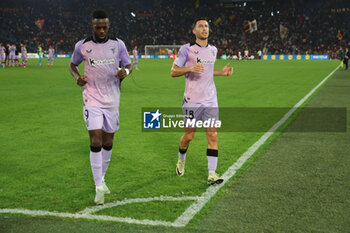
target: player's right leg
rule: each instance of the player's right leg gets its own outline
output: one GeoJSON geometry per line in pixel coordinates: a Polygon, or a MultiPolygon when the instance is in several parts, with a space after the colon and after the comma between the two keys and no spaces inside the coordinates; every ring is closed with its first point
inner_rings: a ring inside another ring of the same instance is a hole
{"type": "Polygon", "coordinates": [[[176,167],[176,174],[179,176],[183,176],[184,174],[186,154],[188,148],[190,143],[193,139],[195,134],[196,128],[185,128],[185,130],[184,135],[180,138],[180,142],[178,156],[178,161],[176,167]]]}
{"type": "Polygon", "coordinates": [[[184,135],[180,138],[180,143],[178,157],[178,161],[176,167],[176,172],[178,176],[183,176],[184,174],[186,154],[188,148],[190,143],[193,139],[196,131],[195,125],[187,124],[194,120],[195,121],[201,119],[203,113],[203,109],[200,104],[194,103],[188,103],[185,99],[183,100],[182,109],[184,117],[185,127],[184,135]]]}

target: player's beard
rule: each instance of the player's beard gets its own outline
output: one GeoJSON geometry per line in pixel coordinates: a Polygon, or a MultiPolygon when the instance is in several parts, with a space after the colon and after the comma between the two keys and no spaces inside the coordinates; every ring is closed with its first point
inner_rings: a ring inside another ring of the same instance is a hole
{"type": "Polygon", "coordinates": [[[208,36],[204,37],[205,36],[198,36],[196,37],[200,40],[207,40],[208,38],[208,36]]]}
{"type": "Polygon", "coordinates": [[[98,43],[105,42],[107,38],[107,35],[105,35],[105,36],[102,40],[99,35],[95,33],[94,35],[95,39],[98,43]]]}

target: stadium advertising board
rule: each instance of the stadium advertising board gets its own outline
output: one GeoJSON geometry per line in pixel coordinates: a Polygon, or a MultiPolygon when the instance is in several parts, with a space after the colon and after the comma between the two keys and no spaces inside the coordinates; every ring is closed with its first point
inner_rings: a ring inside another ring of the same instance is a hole
{"type": "Polygon", "coordinates": [[[295,55],[281,54],[278,54],[274,55],[264,55],[262,56],[262,60],[329,60],[329,55],[295,55]]]}

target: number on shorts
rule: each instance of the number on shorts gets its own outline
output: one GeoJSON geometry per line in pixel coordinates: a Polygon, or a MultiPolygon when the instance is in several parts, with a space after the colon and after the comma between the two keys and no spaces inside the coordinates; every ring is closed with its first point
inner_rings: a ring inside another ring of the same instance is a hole
{"type": "Polygon", "coordinates": [[[186,108],[186,118],[193,119],[194,117],[194,111],[193,110],[189,110],[189,112],[186,108]]]}
{"type": "Polygon", "coordinates": [[[87,109],[85,109],[85,115],[84,113],[85,117],[85,120],[87,120],[89,116],[89,113],[87,109]]]}

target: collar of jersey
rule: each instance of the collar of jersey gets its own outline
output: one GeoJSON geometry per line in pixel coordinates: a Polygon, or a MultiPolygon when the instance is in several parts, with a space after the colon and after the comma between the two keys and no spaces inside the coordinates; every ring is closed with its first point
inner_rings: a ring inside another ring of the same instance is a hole
{"type": "Polygon", "coordinates": [[[101,42],[99,42],[93,39],[95,38],[92,36],[91,35],[91,40],[95,43],[105,43],[109,40],[109,36],[107,35],[105,38],[105,40],[101,42]]]}
{"type": "Polygon", "coordinates": [[[206,46],[202,46],[195,42],[196,45],[200,47],[208,47],[209,43],[208,42],[206,46]]]}

